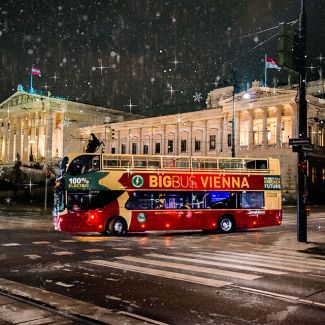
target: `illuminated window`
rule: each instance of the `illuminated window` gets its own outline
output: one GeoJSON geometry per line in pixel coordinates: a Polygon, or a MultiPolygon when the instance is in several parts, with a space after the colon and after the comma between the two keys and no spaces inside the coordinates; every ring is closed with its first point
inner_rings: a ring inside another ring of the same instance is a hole
{"type": "Polygon", "coordinates": [[[318,146],[324,146],[324,128],[320,128],[318,131],[318,146]]]}
{"type": "Polygon", "coordinates": [[[311,176],[311,180],[314,184],[317,180],[317,171],[316,167],[312,167],[312,168],[311,172],[312,171],[311,176]]]}

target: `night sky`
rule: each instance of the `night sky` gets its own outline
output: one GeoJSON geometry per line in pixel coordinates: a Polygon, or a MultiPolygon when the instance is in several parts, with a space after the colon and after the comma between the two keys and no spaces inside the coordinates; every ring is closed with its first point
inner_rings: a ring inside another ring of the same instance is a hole
{"type": "MultiPolygon", "coordinates": [[[[264,53],[273,58],[277,57],[277,36],[250,52],[256,46],[274,35],[278,29],[272,29],[264,33],[258,32],[275,26],[282,22],[292,21],[299,18],[300,0],[187,0],[179,1],[145,0],[101,0],[88,1],[64,0],[10,1],[0,1],[0,64],[1,68],[0,89],[1,102],[15,92],[19,83],[28,89],[30,82],[29,71],[33,64],[41,70],[42,77],[34,76],[32,85],[43,92],[73,100],[128,111],[130,98],[133,112],[152,115],[182,112],[203,107],[207,92],[219,86],[226,85],[231,79],[231,70],[238,71],[238,84],[244,89],[247,83],[264,78],[264,53]],[[194,93],[202,93],[202,103],[194,102],[194,93]],[[176,90],[171,96],[171,89],[176,90]],[[251,33],[250,37],[242,37],[251,33]]],[[[324,29],[325,0],[306,0],[308,19],[308,64],[319,68],[320,60],[314,59],[325,53],[324,29]]],[[[269,69],[269,79],[281,84],[287,82],[287,72],[269,69]]],[[[309,69],[309,79],[317,79],[318,73],[316,68],[312,73],[309,69]]]]}

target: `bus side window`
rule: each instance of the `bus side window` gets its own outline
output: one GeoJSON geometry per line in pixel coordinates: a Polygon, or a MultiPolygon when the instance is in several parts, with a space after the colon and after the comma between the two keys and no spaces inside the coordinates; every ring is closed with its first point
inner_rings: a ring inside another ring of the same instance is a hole
{"type": "Polygon", "coordinates": [[[241,208],[249,208],[258,209],[263,208],[264,204],[264,194],[261,190],[261,192],[251,191],[253,192],[243,192],[241,195],[241,208]]]}

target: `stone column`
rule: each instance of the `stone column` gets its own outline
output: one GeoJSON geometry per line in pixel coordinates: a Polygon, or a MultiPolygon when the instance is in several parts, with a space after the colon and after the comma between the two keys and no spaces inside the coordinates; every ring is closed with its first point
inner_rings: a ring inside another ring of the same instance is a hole
{"type": "Polygon", "coordinates": [[[297,138],[298,136],[298,116],[297,105],[295,104],[291,104],[291,109],[292,115],[291,113],[292,123],[292,129],[291,138],[297,138]]]}
{"type": "Polygon", "coordinates": [[[13,162],[15,159],[15,136],[14,132],[15,124],[13,116],[9,121],[10,121],[10,126],[8,126],[9,145],[8,150],[9,151],[8,160],[9,162],[13,162]]]}
{"type": "Polygon", "coordinates": [[[8,132],[8,120],[9,119],[5,118],[3,120],[3,138],[2,155],[2,161],[7,163],[8,161],[9,155],[9,151],[8,147],[9,147],[10,136],[10,132],[8,132]]]}
{"type": "Polygon", "coordinates": [[[178,156],[180,152],[180,127],[179,123],[177,123],[176,130],[176,138],[175,151],[175,155],[177,155],[178,156]]]}
{"type": "Polygon", "coordinates": [[[36,144],[37,146],[36,135],[36,113],[32,113],[31,116],[31,130],[30,145],[30,149],[29,155],[32,151],[33,159],[36,158],[37,153],[36,144]]]}
{"type": "Polygon", "coordinates": [[[240,126],[241,122],[240,117],[241,119],[241,112],[239,111],[238,110],[235,114],[235,151],[238,152],[240,151],[240,139],[241,135],[240,130],[241,130],[240,126]]]}
{"type": "Polygon", "coordinates": [[[249,117],[248,130],[249,133],[248,138],[248,149],[251,150],[253,149],[254,143],[254,137],[253,126],[254,114],[253,109],[249,109],[251,110],[248,110],[249,117]]]}
{"type": "Polygon", "coordinates": [[[276,123],[276,148],[280,148],[281,147],[281,143],[282,125],[282,120],[283,106],[277,106],[276,115],[277,118],[276,123]]]}
{"type": "Polygon", "coordinates": [[[204,123],[202,133],[202,137],[201,141],[203,142],[202,145],[202,150],[203,156],[207,156],[208,148],[208,120],[204,120],[204,123]]]}
{"type": "Polygon", "coordinates": [[[117,154],[121,154],[121,132],[119,129],[116,133],[117,138],[116,143],[116,152],[117,154]]]}
{"type": "Polygon", "coordinates": [[[28,156],[28,146],[29,148],[28,139],[28,129],[29,131],[28,122],[28,115],[23,115],[22,128],[22,135],[23,139],[22,140],[22,161],[27,162],[29,161],[28,156]]]}
{"type": "Polygon", "coordinates": [[[222,146],[221,151],[225,153],[230,152],[231,148],[232,147],[228,146],[228,134],[231,134],[231,128],[229,128],[229,123],[228,119],[229,117],[229,113],[225,113],[224,115],[223,122],[222,142],[222,146]]]}
{"type": "Polygon", "coordinates": [[[166,135],[166,125],[163,125],[162,131],[161,146],[160,144],[161,150],[161,155],[166,155],[167,149],[166,151],[167,146],[166,135]]]}
{"type": "Polygon", "coordinates": [[[267,148],[268,141],[267,138],[267,118],[268,108],[262,108],[263,113],[262,120],[262,148],[265,149],[267,148]]]}
{"type": "Polygon", "coordinates": [[[15,158],[15,160],[18,153],[21,159],[22,159],[22,124],[21,118],[19,115],[16,120],[16,129],[15,127],[16,133],[16,149],[15,158]]]}
{"type": "Polygon", "coordinates": [[[222,121],[219,117],[216,122],[216,151],[218,152],[222,152],[222,142],[223,138],[222,121]]]}
{"type": "Polygon", "coordinates": [[[2,158],[2,152],[3,142],[3,138],[4,134],[2,125],[3,121],[3,119],[1,119],[0,122],[0,163],[1,163],[3,159],[2,158]]]}
{"type": "Polygon", "coordinates": [[[54,126],[53,128],[54,121],[53,114],[50,112],[49,112],[46,119],[46,135],[45,144],[46,142],[45,149],[45,160],[46,162],[50,161],[53,156],[53,148],[52,144],[53,138],[53,132],[54,126]]]}
{"type": "Polygon", "coordinates": [[[45,157],[45,122],[45,118],[43,115],[39,121],[40,122],[39,127],[38,142],[38,146],[39,158],[43,157],[44,159],[45,157]]]}
{"type": "Polygon", "coordinates": [[[128,129],[127,141],[127,145],[126,152],[127,154],[131,154],[132,150],[131,152],[131,129],[128,129]]]}

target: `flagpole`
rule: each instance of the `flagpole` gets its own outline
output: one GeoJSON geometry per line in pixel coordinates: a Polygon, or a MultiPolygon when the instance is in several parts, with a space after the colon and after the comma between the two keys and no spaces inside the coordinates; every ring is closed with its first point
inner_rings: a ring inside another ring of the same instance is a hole
{"type": "Polygon", "coordinates": [[[266,71],[264,71],[265,73],[264,86],[267,87],[267,65],[266,64],[267,54],[265,54],[265,58],[264,62],[265,66],[264,70],[266,71]]]}
{"type": "Polygon", "coordinates": [[[32,69],[31,67],[30,74],[30,92],[32,93],[33,92],[33,88],[32,84],[33,80],[32,76],[33,74],[32,73],[32,69]]]}

